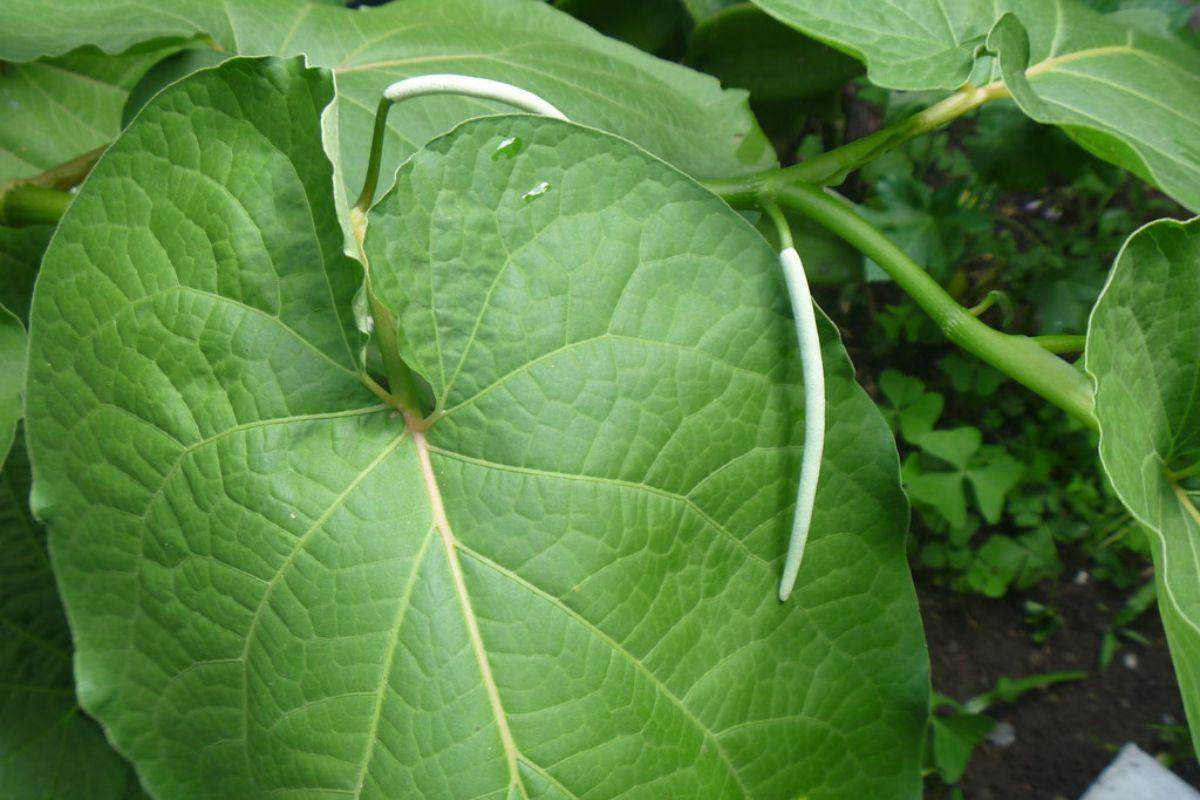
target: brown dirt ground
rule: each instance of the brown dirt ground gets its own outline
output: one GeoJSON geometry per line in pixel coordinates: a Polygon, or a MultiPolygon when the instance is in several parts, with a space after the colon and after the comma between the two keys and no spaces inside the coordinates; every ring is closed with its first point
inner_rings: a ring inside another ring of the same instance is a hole
{"type": "MultiPolygon", "coordinates": [[[[1005,800],[1023,798],[1076,800],[1110,761],[1123,743],[1131,741],[1153,756],[1166,755],[1171,746],[1151,725],[1184,723],[1184,714],[1161,623],[1154,608],[1132,626],[1152,643],[1148,646],[1125,641],[1106,672],[1097,673],[1097,658],[1104,629],[1128,595],[1104,583],[1064,581],[1053,599],[1064,623],[1044,645],[1034,644],[1024,620],[1021,598],[996,600],[950,592],[918,579],[918,591],[929,646],[934,689],[961,701],[989,690],[1000,676],[1019,677],[1054,671],[1087,670],[1088,679],[1031,692],[1013,704],[993,707],[987,714],[1014,727],[1016,741],[1005,748],[986,743],[977,748],[960,786],[968,800],[1005,800]]],[[[1200,786],[1200,768],[1194,758],[1175,762],[1173,770],[1193,785],[1200,786]]]]}

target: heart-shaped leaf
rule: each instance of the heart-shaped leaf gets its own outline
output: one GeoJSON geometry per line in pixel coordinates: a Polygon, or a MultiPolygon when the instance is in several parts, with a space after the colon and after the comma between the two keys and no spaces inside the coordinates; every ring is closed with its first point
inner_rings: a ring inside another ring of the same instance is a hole
{"type": "Polygon", "coordinates": [[[1106,471],[1123,503],[1147,531],[1155,563],[1159,605],[1189,718],[1194,727],[1200,719],[1200,557],[1196,554],[1200,533],[1200,416],[1200,311],[1200,219],[1184,223],[1168,220],[1151,224],[1132,236],[1119,254],[1109,280],[1092,315],[1087,336],[1086,365],[1096,381],[1096,413],[1101,429],[1100,454],[1106,471]]]}
{"type": "Polygon", "coordinates": [[[31,325],[30,433],[37,471],[35,505],[50,525],[55,561],[77,641],[80,696],[159,797],[662,797],[916,797],[929,678],[904,550],[906,513],[889,432],[852,373],[832,325],[824,325],[830,423],[812,536],[793,601],[775,600],[804,434],[794,329],[774,252],[742,218],[695,182],[627,141],[579,126],[520,115],[471,122],[422,149],[403,167],[396,188],[371,211],[366,244],[374,293],[396,319],[405,358],[429,379],[439,410],[424,422],[380,402],[364,383],[351,308],[362,268],[342,256],[330,165],[322,156],[321,113],[334,96],[331,74],[288,62],[235,59],[174,86],[154,100],[109,150],[64,218],[44,262],[31,325]]]}

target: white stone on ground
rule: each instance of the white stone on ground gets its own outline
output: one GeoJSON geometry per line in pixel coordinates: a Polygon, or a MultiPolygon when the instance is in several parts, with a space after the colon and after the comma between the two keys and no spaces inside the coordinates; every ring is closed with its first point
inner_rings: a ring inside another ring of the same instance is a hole
{"type": "Polygon", "coordinates": [[[1104,770],[1080,800],[1200,800],[1200,793],[1131,742],[1122,747],[1114,761],[1104,770]]]}

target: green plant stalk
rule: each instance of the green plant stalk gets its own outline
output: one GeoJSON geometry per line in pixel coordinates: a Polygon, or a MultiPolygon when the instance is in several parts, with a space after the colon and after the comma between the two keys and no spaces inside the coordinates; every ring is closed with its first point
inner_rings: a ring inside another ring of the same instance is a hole
{"type": "Polygon", "coordinates": [[[21,226],[39,224],[56,224],[70,204],[73,196],[66,192],[30,185],[17,185],[6,188],[0,195],[0,225],[13,226],[21,226]]]}
{"type": "Polygon", "coordinates": [[[982,322],[961,306],[898,246],[864,219],[847,203],[817,188],[797,185],[776,191],[776,199],[779,204],[810,217],[842,238],[879,264],[930,316],[949,339],[1095,429],[1099,425],[1093,413],[1093,388],[1086,376],[1027,337],[1001,333],[982,322]]]}
{"type": "MultiPolygon", "coordinates": [[[[351,226],[358,251],[358,260],[364,266],[365,280],[364,290],[388,384],[386,392],[364,371],[362,377],[364,384],[386,402],[394,406],[414,420],[419,420],[424,416],[419,398],[418,379],[405,361],[401,358],[396,320],[389,310],[376,297],[371,286],[369,266],[364,249],[364,243],[367,225],[365,210],[356,204],[350,211],[351,226]]],[[[372,196],[364,194],[368,206],[372,196]]]]}
{"type": "Polygon", "coordinates": [[[1082,335],[1060,334],[1062,335],[1047,335],[1031,337],[1033,341],[1048,352],[1057,354],[1074,353],[1081,353],[1085,350],[1086,337],[1082,335]]]}
{"type": "Polygon", "coordinates": [[[773,191],[797,182],[820,185],[837,185],[850,173],[867,163],[911,140],[940,127],[992,100],[1009,96],[1003,81],[997,81],[982,87],[966,86],[954,94],[908,118],[816,157],[788,167],[767,171],[749,178],[760,191],[773,191]]]}
{"type": "Polygon", "coordinates": [[[1028,337],[1004,334],[986,325],[961,306],[909,256],[893,242],[856,212],[850,204],[816,187],[803,185],[783,186],[766,193],[752,180],[708,182],[708,187],[736,206],[760,205],[774,201],[783,207],[809,217],[840,237],[880,265],[889,275],[935,322],[947,338],[1095,429],[1098,423],[1093,412],[1093,392],[1091,384],[1084,375],[1028,337]]]}
{"type": "Polygon", "coordinates": [[[363,187],[359,196],[353,207],[365,215],[372,201],[376,191],[381,162],[388,112],[393,102],[384,96],[378,104],[374,124],[367,169],[363,187]]]}

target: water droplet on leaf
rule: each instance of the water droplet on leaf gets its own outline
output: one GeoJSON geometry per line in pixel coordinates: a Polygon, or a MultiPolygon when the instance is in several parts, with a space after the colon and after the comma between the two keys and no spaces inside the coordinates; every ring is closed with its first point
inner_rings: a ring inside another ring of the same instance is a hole
{"type": "Polygon", "coordinates": [[[502,140],[491,155],[493,161],[498,160],[501,156],[510,159],[517,155],[521,150],[523,146],[522,140],[519,137],[511,136],[502,140]]]}
{"type": "Polygon", "coordinates": [[[548,181],[540,181],[529,190],[522,195],[522,199],[527,203],[532,202],[545,194],[552,187],[548,181]]]}

